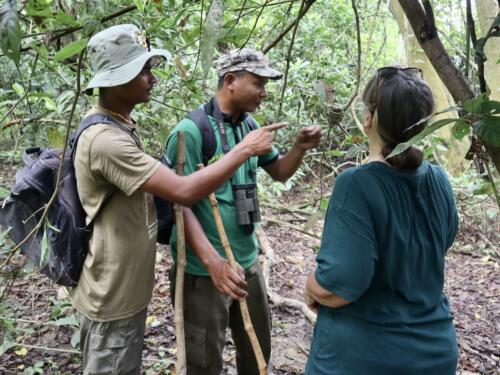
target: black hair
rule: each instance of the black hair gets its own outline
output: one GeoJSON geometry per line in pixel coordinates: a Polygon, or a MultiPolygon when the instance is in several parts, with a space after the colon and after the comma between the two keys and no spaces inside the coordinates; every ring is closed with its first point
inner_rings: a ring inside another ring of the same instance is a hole
{"type": "MultiPolygon", "coordinates": [[[[381,77],[377,75],[371,78],[364,90],[362,96],[363,103],[373,116],[373,120],[377,125],[378,132],[384,144],[382,154],[385,158],[393,151],[397,144],[405,142],[423,130],[427,123],[426,119],[432,113],[434,106],[434,101],[431,89],[423,79],[409,75],[401,70],[394,70],[393,74],[381,77]]],[[[419,167],[423,160],[423,155],[420,150],[412,146],[402,153],[385,160],[398,170],[413,170],[419,167]]]]}
{"type": "Polygon", "coordinates": [[[248,73],[248,72],[244,70],[239,70],[241,71],[229,72],[227,73],[220,77],[219,76],[217,87],[218,90],[222,89],[224,84],[224,80],[227,75],[228,74],[230,73],[236,76],[236,77],[240,77],[248,73]]]}

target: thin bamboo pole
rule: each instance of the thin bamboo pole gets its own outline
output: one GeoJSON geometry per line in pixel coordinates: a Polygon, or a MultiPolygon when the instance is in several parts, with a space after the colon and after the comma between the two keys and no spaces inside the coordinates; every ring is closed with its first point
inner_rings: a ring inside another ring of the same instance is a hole
{"type": "MultiPolygon", "coordinates": [[[[251,320],[247,303],[246,298],[241,298],[239,302],[245,330],[250,340],[258,365],[260,375],[267,375],[267,365],[265,360],[251,320]]],[[[236,272],[238,270],[238,266],[234,256],[226,234],[220,213],[217,201],[214,193],[210,193],[209,198],[220,239],[230,265],[236,272]]],[[[202,169],[205,167],[201,164],[198,164],[198,169],[202,169]]]]}
{"type": "MultiPolygon", "coordinates": [[[[174,316],[176,331],[176,337],[177,349],[176,356],[177,360],[176,365],[176,373],[180,375],[186,375],[187,368],[186,365],[186,351],[185,342],[184,319],[183,309],[184,281],[186,263],[185,244],[185,238],[183,212],[183,207],[178,204],[174,205],[176,223],[177,243],[176,281],[175,292],[175,311],[174,316]]],[[[185,146],[184,133],[180,130],[177,135],[178,140],[177,171],[177,175],[183,175],[184,171],[185,157],[185,146]]]]}

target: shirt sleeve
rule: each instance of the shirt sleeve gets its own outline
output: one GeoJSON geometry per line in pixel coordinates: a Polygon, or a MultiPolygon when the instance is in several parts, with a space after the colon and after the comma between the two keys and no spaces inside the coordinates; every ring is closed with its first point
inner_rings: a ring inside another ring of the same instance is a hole
{"type": "Polygon", "coordinates": [[[200,132],[196,124],[192,121],[188,119],[184,119],[176,126],[168,138],[165,147],[165,155],[171,164],[173,169],[175,170],[177,166],[178,142],[178,135],[179,131],[184,131],[185,147],[185,156],[184,175],[188,175],[193,173],[198,170],[198,164],[203,164],[202,153],[202,140],[200,132]]]}
{"type": "Polygon", "coordinates": [[[156,170],[160,167],[161,163],[148,155],[138,147],[134,139],[129,135],[119,130],[109,128],[96,135],[89,148],[91,164],[90,168],[92,173],[101,176],[110,183],[115,186],[128,196],[132,195],[145,181],[153,175],[156,170]]]}
{"type": "Polygon", "coordinates": [[[322,287],[351,302],[359,299],[369,287],[374,274],[375,264],[378,259],[377,243],[367,201],[364,196],[363,191],[356,186],[363,181],[355,181],[355,175],[350,171],[346,171],[337,177],[326,215],[321,245],[317,260],[316,280],[322,287]]]}

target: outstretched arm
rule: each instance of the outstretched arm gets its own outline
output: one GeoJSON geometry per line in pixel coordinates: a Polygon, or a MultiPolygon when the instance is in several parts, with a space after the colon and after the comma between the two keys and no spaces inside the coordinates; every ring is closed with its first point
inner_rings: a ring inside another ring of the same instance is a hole
{"type": "Polygon", "coordinates": [[[171,170],[163,165],[141,186],[141,190],[185,206],[190,206],[209,194],[214,191],[233,175],[238,168],[245,160],[254,155],[263,155],[271,150],[273,137],[272,132],[285,126],[282,122],[257,129],[249,133],[241,142],[222,158],[218,161],[201,170],[186,176],[178,176],[171,170]]]}
{"type": "Polygon", "coordinates": [[[269,175],[275,180],[285,182],[295,173],[303,159],[305,152],[317,146],[321,140],[322,134],[322,129],[318,126],[312,126],[310,127],[301,128],[297,135],[296,141],[291,149],[283,156],[266,166],[264,168],[269,175]]]}

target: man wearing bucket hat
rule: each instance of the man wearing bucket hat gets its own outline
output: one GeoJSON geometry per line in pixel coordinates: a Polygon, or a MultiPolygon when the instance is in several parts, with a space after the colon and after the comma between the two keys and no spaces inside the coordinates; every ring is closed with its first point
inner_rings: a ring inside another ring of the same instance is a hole
{"type": "MultiPolygon", "coordinates": [[[[98,104],[85,115],[103,114],[118,124],[99,123],[87,128],[79,138],[74,157],[78,191],[88,222],[93,221],[93,229],[88,252],[78,285],[71,291],[72,304],[77,309],[81,332],[80,344],[83,355],[83,374],[139,374],[147,307],[151,297],[154,280],[154,267],[157,227],[156,214],[153,202],[153,194],[188,207],[220,186],[249,156],[267,153],[272,147],[272,131],[280,126],[253,132],[244,144],[207,169],[191,176],[181,177],[144,152],[138,134],[139,126],[130,116],[136,104],[148,101],[156,80],[151,71],[155,58],[171,56],[166,50],[150,49],[148,41],[134,25],[117,25],[99,32],[88,41],[88,52],[95,74],[85,90],[91,94],[94,88],[99,88],[98,104]]],[[[185,209],[188,224],[194,217],[190,210],[185,209]]],[[[196,235],[203,236],[201,229],[196,235]]]]}
{"type": "MultiPolygon", "coordinates": [[[[243,324],[237,299],[246,296],[252,321],[266,360],[270,358],[270,314],[262,271],[257,260],[258,248],[253,225],[260,219],[257,194],[256,178],[257,168],[262,167],[273,179],[284,182],[297,170],[306,151],[317,146],[321,138],[321,128],[315,126],[301,128],[291,150],[281,157],[276,149],[257,157],[252,157],[239,168],[229,181],[215,192],[225,229],[235,257],[240,266],[239,272],[233,271],[226,260],[208,199],[200,200],[192,209],[213,247],[206,247],[197,242],[187,248],[184,309],[187,355],[187,375],[220,375],[223,364],[222,353],[225,341],[225,330],[230,327],[236,348],[238,374],[258,374],[258,368],[252,348],[243,324]]],[[[216,160],[233,149],[244,140],[252,129],[259,127],[248,113],[255,111],[267,95],[265,85],[269,79],[276,80],[282,77],[281,73],[269,65],[269,61],[262,53],[249,48],[235,49],[220,57],[217,64],[219,80],[217,94],[199,110],[204,111],[216,140],[216,146],[212,160],[216,160]]],[[[193,114],[176,125],[167,142],[166,156],[175,163],[177,150],[177,132],[184,131],[186,143],[186,153],[185,174],[194,173],[204,157],[204,139],[206,132],[202,134],[193,114]]],[[[171,239],[172,251],[176,253],[175,232],[171,239]]],[[[175,267],[171,272],[171,281],[175,281],[175,267]]]]}

